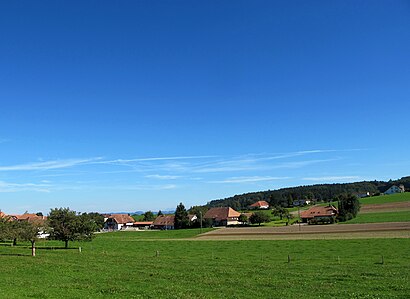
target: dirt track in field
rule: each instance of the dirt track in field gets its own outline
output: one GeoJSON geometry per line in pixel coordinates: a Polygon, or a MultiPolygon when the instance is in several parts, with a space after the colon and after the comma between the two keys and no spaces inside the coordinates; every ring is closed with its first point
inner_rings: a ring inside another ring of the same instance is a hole
{"type": "Polygon", "coordinates": [[[273,240],[285,239],[289,240],[296,239],[341,239],[364,238],[410,238],[410,222],[391,222],[389,223],[353,224],[314,225],[296,225],[280,227],[263,227],[241,228],[223,228],[200,235],[195,239],[200,240],[273,240]]]}
{"type": "Polygon", "coordinates": [[[382,204],[366,204],[361,207],[360,212],[361,213],[383,212],[394,212],[401,211],[410,210],[410,200],[405,202],[386,203],[382,204]]]}

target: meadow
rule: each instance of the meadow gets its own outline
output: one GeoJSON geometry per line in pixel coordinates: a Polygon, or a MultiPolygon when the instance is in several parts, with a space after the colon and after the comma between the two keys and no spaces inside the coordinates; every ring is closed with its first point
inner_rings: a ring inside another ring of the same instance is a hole
{"type": "MultiPolygon", "coordinates": [[[[408,298],[410,294],[410,239],[313,240],[279,241],[260,240],[256,241],[198,241],[194,237],[200,230],[141,232],[120,232],[99,234],[94,241],[85,243],[70,243],[70,250],[51,250],[39,249],[37,258],[30,257],[30,249],[22,247],[0,246],[1,274],[0,287],[2,298],[211,298],[408,298]],[[77,249],[82,246],[82,253],[77,249]]],[[[61,242],[43,241],[38,246],[63,246],[61,242]]]]}
{"type": "Polygon", "coordinates": [[[360,213],[356,216],[357,217],[346,222],[340,222],[340,224],[350,224],[367,223],[390,222],[406,222],[410,221],[410,211],[406,210],[407,211],[389,212],[380,212],[364,213],[360,213]]]}
{"type": "Polygon", "coordinates": [[[410,201],[410,192],[406,192],[404,193],[395,194],[389,195],[382,195],[378,196],[361,198],[359,202],[363,205],[370,204],[381,204],[399,202],[410,201]]]}

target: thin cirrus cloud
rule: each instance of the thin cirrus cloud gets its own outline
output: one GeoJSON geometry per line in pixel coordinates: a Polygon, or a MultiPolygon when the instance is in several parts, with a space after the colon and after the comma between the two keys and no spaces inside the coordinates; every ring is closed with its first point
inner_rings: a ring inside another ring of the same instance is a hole
{"type": "Polygon", "coordinates": [[[50,186],[49,184],[45,184],[25,183],[12,183],[1,181],[0,182],[0,192],[4,193],[8,193],[25,191],[46,192],[46,193],[50,192],[50,186]]]}
{"type": "Polygon", "coordinates": [[[358,180],[361,178],[358,176],[325,176],[321,177],[307,177],[302,179],[308,181],[323,182],[328,182],[341,181],[354,180],[358,180]]]}
{"type": "Polygon", "coordinates": [[[173,175],[163,175],[156,174],[152,175],[147,175],[145,176],[146,178],[162,180],[175,180],[181,178],[181,176],[173,175]]]}
{"type": "Polygon", "coordinates": [[[57,160],[47,161],[22,164],[7,166],[0,166],[0,171],[27,171],[46,170],[57,169],[68,168],[88,164],[94,161],[102,159],[100,158],[93,158],[89,159],[77,159],[57,160]]]}
{"type": "Polygon", "coordinates": [[[250,183],[268,181],[281,180],[290,179],[290,177],[281,177],[261,176],[252,176],[250,177],[233,177],[222,180],[216,181],[210,181],[210,183],[250,183]]]}
{"type": "MultiPolygon", "coordinates": [[[[166,180],[176,179],[187,174],[201,173],[206,174],[226,172],[248,172],[272,169],[289,168],[302,168],[313,164],[329,162],[341,159],[340,157],[322,157],[326,159],[308,159],[300,160],[301,157],[311,155],[319,155],[348,150],[308,150],[294,152],[275,154],[250,154],[238,156],[224,156],[226,157],[207,155],[193,156],[155,157],[128,159],[112,159],[110,160],[99,157],[83,159],[74,159],[54,160],[12,165],[0,165],[0,172],[11,171],[37,171],[73,169],[87,165],[94,168],[89,168],[88,170],[96,173],[107,174],[113,174],[125,172],[139,172],[147,178],[151,179],[166,180]],[[157,173],[167,173],[163,175],[157,173]],[[276,161],[281,159],[285,161],[276,161]]],[[[55,175],[61,175],[61,173],[55,175]]]]}

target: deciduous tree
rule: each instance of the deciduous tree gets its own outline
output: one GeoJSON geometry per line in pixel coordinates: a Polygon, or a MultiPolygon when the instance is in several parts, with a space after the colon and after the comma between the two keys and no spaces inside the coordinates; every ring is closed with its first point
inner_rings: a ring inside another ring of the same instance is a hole
{"type": "Polygon", "coordinates": [[[271,221],[270,216],[265,213],[261,211],[258,211],[254,213],[249,217],[249,221],[253,224],[257,224],[256,223],[259,225],[262,223],[269,222],[271,221]]]}
{"type": "Polygon", "coordinates": [[[65,242],[65,248],[68,248],[68,242],[78,240],[90,240],[94,237],[94,233],[97,229],[96,223],[86,214],[77,215],[76,211],[73,211],[68,208],[55,208],[57,209],[52,209],[48,217],[48,223],[50,230],[50,238],[61,241],[65,242]]]}

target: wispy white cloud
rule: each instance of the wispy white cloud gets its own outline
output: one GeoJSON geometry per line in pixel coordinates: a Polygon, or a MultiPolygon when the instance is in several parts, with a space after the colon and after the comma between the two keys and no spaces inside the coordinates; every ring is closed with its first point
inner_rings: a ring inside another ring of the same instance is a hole
{"type": "Polygon", "coordinates": [[[45,192],[50,192],[50,187],[52,187],[48,184],[44,184],[26,183],[12,183],[1,181],[0,182],[0,192],[6,193],[26,191],[45,192]]]}
{"type": "Polygon", "coordinates": [[[233,177],[222,180],[216,181],[210,181],[210,183],[251,183],[258,182],[267,181],[282,180],[291,178],[289,177],[280,177],[262,176],[252,176],[248,177],[233,177]]]}
{"type": "Polygon", "coordinates": [[[0,139],[0,144],[5,143],[11,141],[9,139],[1,138],[0,139]]]}
{"type": "Polygon", "coordinates": [[[8,166],[0,166],[0,171],[27,171],[46,170],[57,169],[68,168],[81,165],[89,164],[97,160],[99,160],[102,158],[93,158],[89,159],[77,159],[57,160],[41,162],[37,162],[25,164],[12,165],[8,166]]]}
{"type": "Polygon", "coordinates": [[[131,190],[168,190],[177,188],[177,185],[173,184],[161,185],[151,185],[148,184],[144,185],[138,185],[124,186],[123,190],[124,189],[131,190]]]}
{"type": "Polygon", "coordinates": [[[321,177],[307,177],[302,179],[308,181],[322,182],[326,182],[345,181],[358,180],[361,178],[358,176],[325,176],[321,177]]]}
{"type": "Polygon", "coordinates": [[[181,176],[173,175],[163,175],[155,174],[153,175],[147,175],[144,177],[148,178],[162,180],[174,180],[180,178],[181,178],[181,176]]]}
{"type": "Polygon", "coordinates": [[[271,167],[275,169],[282,168],[294,168],[292,169],[298,168],[302,168],[313,164],[329,162],[340,160],[340,158],[334,158],[330,159],[324,159],[308,160],[298,161],[281,163],[281,164],[274,165],[271,167]]]}

